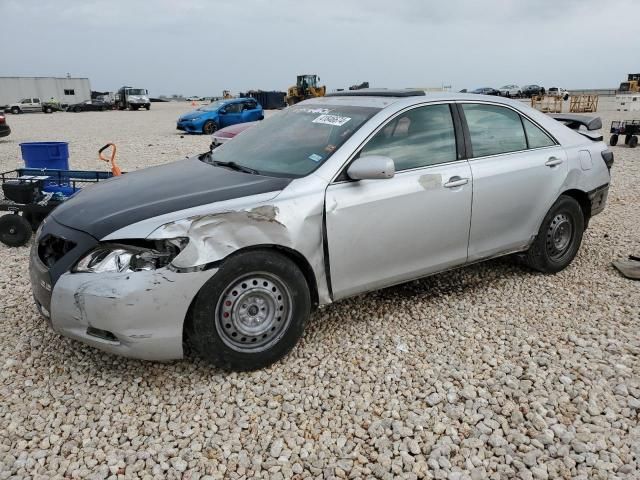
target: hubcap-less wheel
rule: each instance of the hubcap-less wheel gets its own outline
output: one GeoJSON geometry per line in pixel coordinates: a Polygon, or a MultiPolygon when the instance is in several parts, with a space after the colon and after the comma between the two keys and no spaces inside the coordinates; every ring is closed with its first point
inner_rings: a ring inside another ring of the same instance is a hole
{"type": "Polygon", "coordinates": [[[209,135],[213,134],[216,130],[216,125],[214,122],[208,121],[210,122],[206,122],[203,126],[203,133],[207,135],[209,135]]]}
{"type": "Polygon", "coordinates": [[[231,283],[220,298],[216,308],[215,325],[218,333],[225,344],[234,350],[241,352],[259,352],[267,349],[279,340],[288,327],[291,321],[291,296],[286,286],[276,276],[262,271],[245,276],[231,283]]]}
{"type": "Polygon", "coordinates": [[[546,243],[549,256],[553,261],[560,261],[567,252],[571,243],[573,232],[573,225],[569,216],[563,213],[559,213],[554,217],[549,226],[546,243]]]}

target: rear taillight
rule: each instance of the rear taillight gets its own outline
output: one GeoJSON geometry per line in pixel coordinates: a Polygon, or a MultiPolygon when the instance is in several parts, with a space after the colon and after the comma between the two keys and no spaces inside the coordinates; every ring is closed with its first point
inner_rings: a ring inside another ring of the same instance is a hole
{"type": "Polygon", "coordinates": [[[608,169],[610,170],[614,162],[614,157],[613,152],[607,149],[601,152],[601,155],[608,169]]]}
{"type": "Polygon", "coordinates": [[[0,115],[0,124],[6,123],[5,122],[5,117],[4,115],[0,115]]]}

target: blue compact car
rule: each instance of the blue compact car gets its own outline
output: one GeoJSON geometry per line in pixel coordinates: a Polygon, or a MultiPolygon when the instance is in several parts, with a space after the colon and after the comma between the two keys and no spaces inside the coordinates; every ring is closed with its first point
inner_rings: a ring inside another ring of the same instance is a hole
{"type": "Polygon", "coordinates": [[[260,120],[264,118],[263,110],[260,104],[253,98],[238,98],[234,99],[216,101],[180,116],[177,122],[177,129],[190,133],[195,133],[212,134],[217,130],[231,125],[260,120]]]}

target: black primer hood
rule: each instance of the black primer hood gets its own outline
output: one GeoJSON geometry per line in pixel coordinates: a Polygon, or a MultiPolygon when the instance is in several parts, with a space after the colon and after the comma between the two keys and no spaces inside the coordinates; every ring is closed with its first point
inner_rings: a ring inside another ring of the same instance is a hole
{"type": "Polygon", "coordinates": [[[125,226],[160,215],[196,206],[258,194],[281,190],[289,184],[292,179],[249,174],[207,164],[195,157],[164,165],[148,168],[133,172],[95,184],[81,191],[57,207],[51,214],[57,222],[68,227],[86,232],[95,238],[100,239],[125,226]]]}

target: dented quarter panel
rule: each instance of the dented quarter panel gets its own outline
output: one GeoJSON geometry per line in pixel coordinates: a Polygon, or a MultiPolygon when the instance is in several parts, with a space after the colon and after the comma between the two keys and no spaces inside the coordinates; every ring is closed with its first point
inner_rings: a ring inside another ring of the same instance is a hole
{"type": "Polygon", "coordinates": [[[58,332],[112,353],[143,359],[166,360],[182,358],[182,333],[185,316],[191,302],[201,287],[217,270],[211,270],[187,273],[179,273],[166,269],[125,273],[105,273],[98,275],[91,273],[67,273],[62,275],[54,287],[51,301],[52,317],[52,327],[58,332]],[[88,326],[115,334],[119,341],[111,341],[87,334],[88,326]]]}

